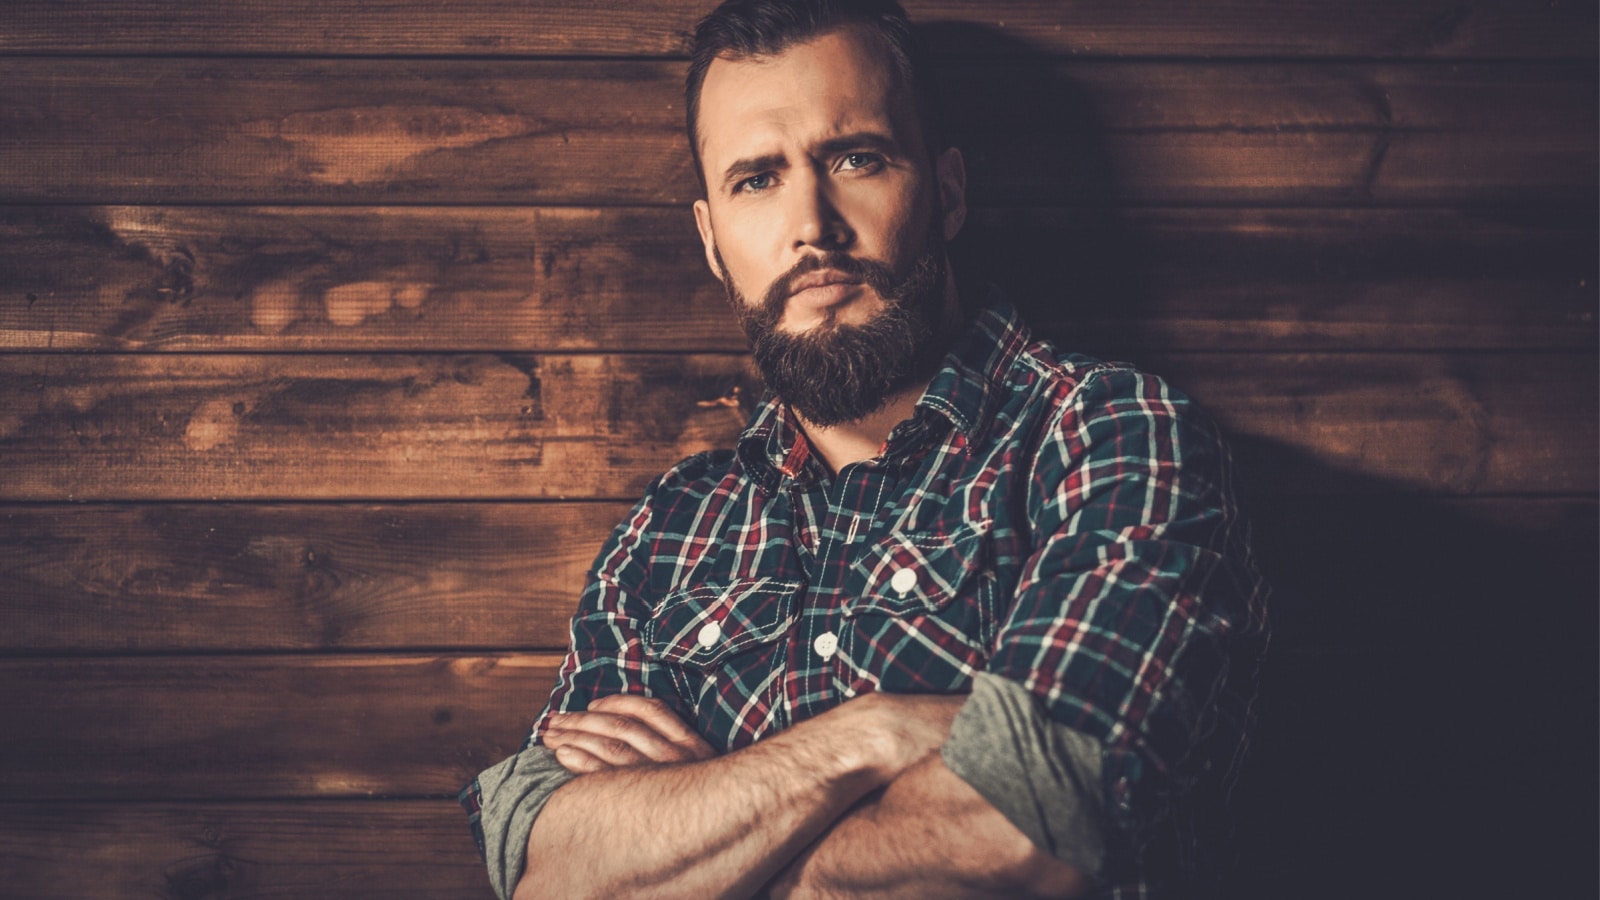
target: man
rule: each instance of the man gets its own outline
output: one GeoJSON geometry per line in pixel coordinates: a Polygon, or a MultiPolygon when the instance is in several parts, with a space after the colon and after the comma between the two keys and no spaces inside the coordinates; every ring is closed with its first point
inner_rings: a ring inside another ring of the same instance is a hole
{"type": "Polygon", "coordinates": [[[1247,721],[1264,627],[1264,597],[1232,499],[1226,455],[1210,422],[1160,379],[1037,343],[995,290],[960,292],[943,247],[963,226],[965,175],[960,151],[943,145],[908,23],[893,1],[730,0],[699,25],[687,89],[690,140],[706,195],[693,208],[708,260],[743,323],[770,391],[734,450],[692,456],[658,479],[602,549],[580,604],[559,682],[521,753],[482,773],[464,793],[501,896],[974,896],[1195,895],[1204,888],[1247,721]]]}

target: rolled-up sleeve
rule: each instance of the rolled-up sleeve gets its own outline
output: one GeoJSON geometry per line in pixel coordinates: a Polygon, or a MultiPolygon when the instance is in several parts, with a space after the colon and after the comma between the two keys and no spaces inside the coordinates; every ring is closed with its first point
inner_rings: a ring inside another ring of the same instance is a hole
{"type": "Polygon", "coordinates": [[[469,811],[475,838],[486,862],[491,885],[502,900],[511,896],[525,868],[529,835],[536,818],[554,792],[576,776],[558,763],[553,753],[542,746],[532,746],[480,773],[462,793],[461,801],[469,811]]]}
{"type": "Polygon", "coordinates": [[[1033,844],[1092,880],[1099,877],[1105,856],[1099,783],[1101,746],[1098,741],[1047,719],[1032,694],[1010,680],[979,672],[940,752],[944,763],[1031,840],[1033,844]]]}
{"type": "Polygon", "coordinates": [[[1250,554],[1248,537],[1235,505],[1227,450],[1209,418],[1161,379],[1129,368],[1110,366],[1091,373],[1073,390],[1033,463],[1028,510],[1035,537],[986,670],[1017,685],[1034,697],[1047,720],[1098,743],[1101,753],[1099,778],[1109,842],[1134,855],[1156,823],[1187,813],[1189,788],[1203,778],[1215,778],[1240,757],[1265,625],[1265,591],[1250,554]]]}

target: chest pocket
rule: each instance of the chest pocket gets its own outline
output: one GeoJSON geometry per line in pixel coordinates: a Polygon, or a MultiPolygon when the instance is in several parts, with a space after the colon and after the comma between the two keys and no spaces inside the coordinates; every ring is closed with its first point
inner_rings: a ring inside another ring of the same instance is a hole
{"type": "Polygon", "coordinates": [[[993,574],[987,571],[987,538],[992,524],[984,520],[947,533],[894,533],[867,548],[852,566],[852,612],[883,612],[898,616],[943,612],[959,598],[992,605],[991,591],[979,591],[993,581],[993,574]]]}
{"type": "Polygon", "coordinates": [[[759,579],[722,586],[702,586],[668,594],[640,631],[646,653],[653,659],[687,669],[709,672],[722,666],[734,656],[770,643],[787,633],[794,624],[796,597],[802,587],[798,582],[774,579],[759,579]]]}

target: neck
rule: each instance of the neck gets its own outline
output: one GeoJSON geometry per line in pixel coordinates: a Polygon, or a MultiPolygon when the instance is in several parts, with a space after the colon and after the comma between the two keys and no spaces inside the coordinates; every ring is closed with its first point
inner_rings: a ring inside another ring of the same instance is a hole
{"type": "Polygon", "coordinates": [[[926,388],[928,381],[922,381],[895,394],[880,409],[859,419],[832,426],[818,426],[808,422],[796,412],[796,416],[814,453],[835,473],[848,465],[878,456],[893,428],[913,414],[916,402],[926,388]]]}
{"type": "MultiPolygon", "coordinates": [[[[862,418],[827,427],[814,425],[795,413],[812,449],[834,474],[850,464],[874,458],[881,453],[889,434],[898,424],[912,416],[917,402],[931,381],[933,372],[914,378],[909,385],[893,394],[883,406],[862,418]]],[[[942,307],[933,346],[947,347],[962,326],[964,320],[952,277],[947,274],[942,307]]]]}

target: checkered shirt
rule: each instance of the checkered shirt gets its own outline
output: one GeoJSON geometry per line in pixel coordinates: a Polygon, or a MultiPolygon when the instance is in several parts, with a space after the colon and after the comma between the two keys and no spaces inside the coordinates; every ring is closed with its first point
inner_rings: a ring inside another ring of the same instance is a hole
{"type": "Polygon", "coordinates": [[[998,293],[993,291],[906,420],[891,432],[878,457],[828,473],[781,402],[764,400],[733,451],[707,452],[682,461],[655,482],[601,549],[571,628],[572,642],[548,706],[534,724],[526,746],[538,743],[552,711],[583,710],[593,698],[627,691],[661,698],[720,752],[735,751],[869,691],[954,693],[966,691],[979,670],[1011,679],[1029,691],[1053,720],[1100,740],[1108,851],[1106,897],[1192,895],[1220,850],[1206,845],[1226,833],[1225,801],[1247,738],[1256,667],[1265,639],[1265,596],[1234,501],[1227,452],[1208,418],[1163,380],[1132,368],[1063,353],[1034,338],[998,293]]]}

